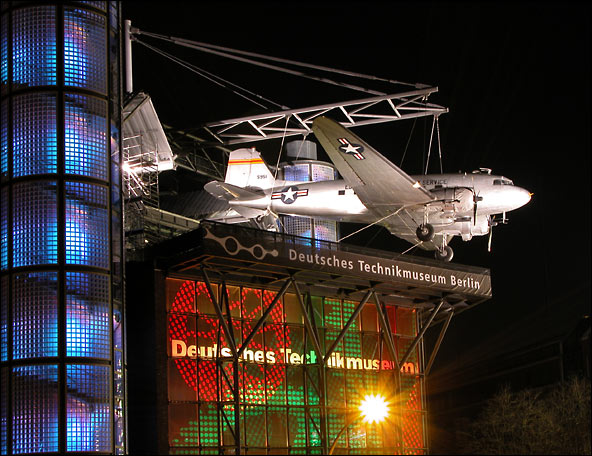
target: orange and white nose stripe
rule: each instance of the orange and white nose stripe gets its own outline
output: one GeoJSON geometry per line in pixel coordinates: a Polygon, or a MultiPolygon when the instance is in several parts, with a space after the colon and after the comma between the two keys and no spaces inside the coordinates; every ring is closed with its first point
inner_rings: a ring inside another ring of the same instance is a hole
{"type": "Polygon", "coordinates": [[[229,166],[234,165],[245,165],[258,164],[262,164],[265,162],[260,158],[254,158],[252,159],[238,159],[230,160],[228,163],[229,166]]]}

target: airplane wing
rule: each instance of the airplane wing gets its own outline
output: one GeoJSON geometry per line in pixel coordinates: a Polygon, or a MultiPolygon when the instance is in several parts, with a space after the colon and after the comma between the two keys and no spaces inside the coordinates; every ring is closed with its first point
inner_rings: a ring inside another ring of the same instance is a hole
{"type": "Polygon", "coordinates": [[[251,199],[263,197],[265,192],[251,190],[224,182],[216,181],[211,181],[204,185],[204,189],[217,198],[229,201],[243,199],[251,199]]]}
{"type": "Polygon", "coordinates": [[[346,182],[355,192],[366,207],[379,219],[387,216],[403,208],[424,204],[435,199],[433,195],[416,181],[357,136],[336,122],[326,117],[317,117],[313,123],[313,132],[346,182]]]}

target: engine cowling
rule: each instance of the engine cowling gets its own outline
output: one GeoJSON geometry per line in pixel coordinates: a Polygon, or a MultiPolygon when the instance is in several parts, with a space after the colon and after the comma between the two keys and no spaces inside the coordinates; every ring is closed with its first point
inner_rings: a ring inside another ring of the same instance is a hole
{"type": "Polygon", "coordinates": [[[438,200],[443,202],[443,211],[445,212],[464,213],[472,211],[474,203],[472,190],[466,187],[453,187],[449,188],[432,189],[431,193],[435,195],[438,200]]]}

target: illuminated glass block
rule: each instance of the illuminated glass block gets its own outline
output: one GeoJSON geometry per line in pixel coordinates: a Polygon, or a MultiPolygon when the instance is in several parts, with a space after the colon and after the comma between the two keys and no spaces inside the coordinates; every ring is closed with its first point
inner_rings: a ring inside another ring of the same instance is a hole
{"type": "Polygon", "coordinates": [[[67,356],[79,356],[109,359],[111,354],[110,343],[109,287],[109,276],[82,272],[66,272],[66,350],[67,356]]]}
{"type": "Polygon", "coordinates": [[[58,356],[58,320],[57,299],[58,277],[57,272],[48,271],[46,272],[39,272],[19,273],[14,276],[13,289],[13,313],[12,317],[13,337],[13,359],[19,359],[58,356]]]}
{"type": "Polygon", "coordinates": [[[310,181],[310,169],[308,163],[304,164],[287,165],[283,168],[284,174],[284,180],[289,181],[310,181]]]}
{"type": "Polygon", "coordinates": [[[8,357],[8,315],[9,295],[8,297],[9,289],[9,280],[8,276],[3,276],[0,283],[1,287],[0,294],[0,361],[7,361],[8,357]]]}
{"type": "Polygon", "coordinates": [[[83,4],[88,5],[101,10],[101,11],[105,11],[106,9],[106,1],[80,1],[79,3],[83,4]]]}
{"type": "Polygon", "coordinates": [[[110,377],[109,366],[95,365],[67,365],[66,370],[68,392],[67,397],[67,426],[66,430],[67,444],[67,451],[96,452],[109,452],[111,448],[111,422],[110,377]]]}
{"type": "Polygon", "coordinates": [[[314,219],[314,238],[318,240],[337,241],[337,222],[329,220],[320,220],[314,219]]]}
{"type": "Polygon", "coordinates": [[[3,95],[7,91],[8,85],[8,15],[1,15],[0,38],[0,86],[3,95]]]}
{"type": "Polygon", "coordinates": [[[311,164],[311,180],[314,182],[320,181],[335,180],[335,171],[333,167],[327,165],[315,164],[311,164]]]}
{"type": "Polygon", "coordinates": [[[47,93],[32,93],[13,97],[13,176],[17,177],[38,174],[57,173],[57,141],[56,118],[56,95],[47,93]]]}
{"type": "Polygon", "coordinates": [[[8,188],[2,188],[0,192],[0,269],[5,271],[8,267],[8,188]]]}
{"type": "Polygon", "coordinates": [[[55,6],[39,6],[14,10],[12,19],[13,29],[13,47],[12,52],[13,84],[18,85],[33,86],[56,85],[56,70],[57,66],[56,59],[57,54],[56,47],[56,17],[55,6]]]}
{"type": "Polygon", "coordinates": [[[0,118],[3,120],[0,124],[0,179],[3,181],[8,178],[8,104],[7,100],[1,102],[0,109],[0,118]]]}
{"type": "Polygon", "coordinates": [[[103,93],[107,91],[107,74],[105,67],[107,48],[105,26],[105,17],[98,14],[80,9],[72,9],[66,8],[64,12],[64,85],[73,86],[87,89],[103,93]]]}
{"type": "Polygon", "coordinates": [[[49,264],[56,264],[58,255],[57,212],[57,186],[55,182],[47,181],[32,182],[14,183],[13,188],[13,212],[12,216],[13,228],[13,267],[49,264]]]}
{"type": "Polygon", "coordinates": [[[66,263],[99,267],[107,269],[109,265],[108,200],[108,188],[88,183],[66,182],[65,186],[66,192],[66,222],[65,233],[66,263]]]}
{"type": "Polygon", "coordinates": [[[65,105],[65,133],[64,142],[65,152],[64,165],[66,174],[75,174],[99,178],[104,180],[108,180],[107,119],[107,105],[105,101],[92,97],[81,95],[67,94],[65,105]]]}
{"type": "Polygon", "coordinates": [[[33,365],[13,367],[12,412],[13,416],[12,425],[12,442],[14,454],[58,452],[58,370],[57,365],[33,365]]]}
{"type": "Polygon", "coordinates": [[[4,455],[7,454],[8,418],[8,401],[9,379],[9,367],[1,367],[0,370],[0,454],[4,455]]]}

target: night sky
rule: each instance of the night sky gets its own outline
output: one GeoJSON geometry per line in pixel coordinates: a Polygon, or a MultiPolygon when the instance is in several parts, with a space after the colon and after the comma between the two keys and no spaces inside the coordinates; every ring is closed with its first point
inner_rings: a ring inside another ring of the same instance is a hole
{"type": "MultiPolygon", "coordinates": [[[[489,337],[497,337],[500,345],[517,343],[509,335],[522,331],[543,339],[553,325],[529,325],[533,314],[541,321],[573,321],[574,327],[581,315],[590,314],[590,10],[582,3],[524,3],[272,2],[268,3],[136,2],[123,2],[124,17],[142,30],[407,82],[438,86],[439,92],[428,99],[451,110],[439,119],[444,172],[469,171],[485,166],[534,193],[531,203],[509,214],[510,224],[494,228],[492,253],[487,253],[487,235],[465,243],[456,237],[451,244],[455,251],[454,262],[491,268],[494,298],[453,319],[436,366],[483,343],[489,337]]],[[[180,129],[194,129],[207,122],[262,113],[261,108],[134,43],[134,89],[149,92],[162,122],[180,129]]],[[[144,37],[143,40],[279,104],[295,108],[363,98],[367,95],[240,63],[144,37]]],[[[413,125],[413,119],[352,130],[399,166],[413,125]]],[[[427,148],[432,119],[417,120],[402,167],[409,174],[421,174],[427,148]]],[[[372,227],[347,242],[401,252],[410,245],[391,236],[384,228],[372,227]]],[[[309,72],[393,94],[409,88],[309,72]]],[[[276,162],[280,141],[253,144],[271,161],[276,162]]],[[[430,173],[440,170],[435,148],[430,163],[430,173]]],[[[360,227],[342,227],[342,235],[360,227]]]]}

